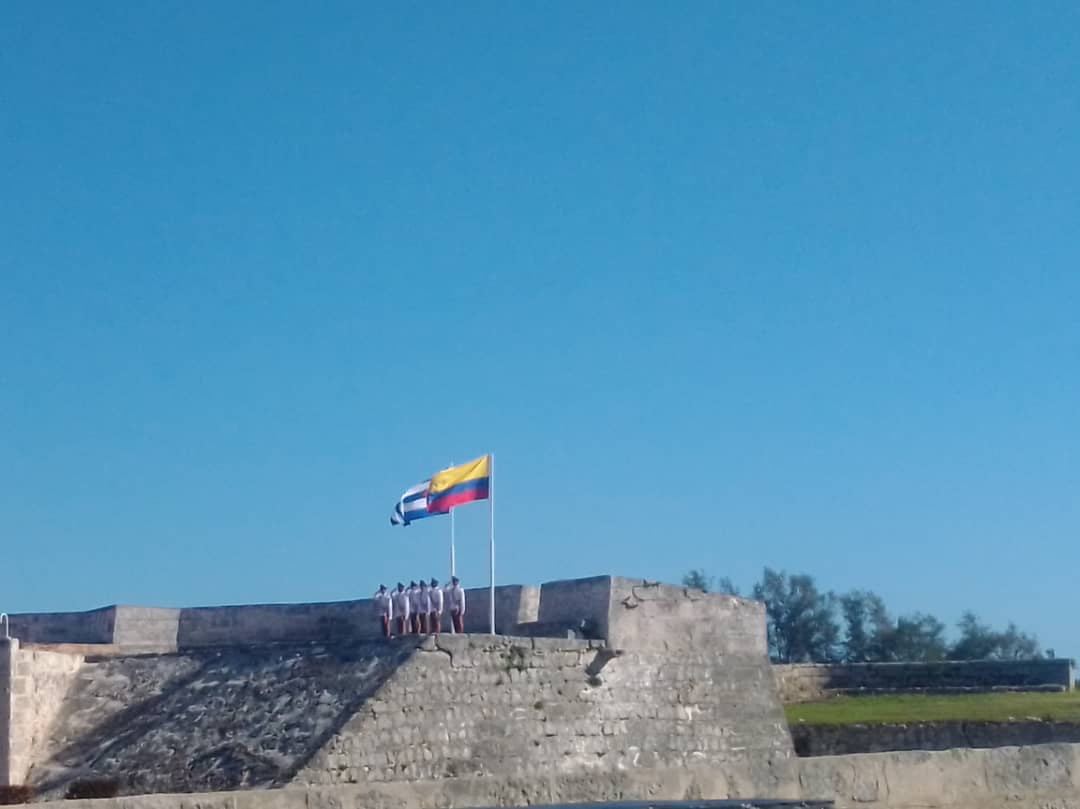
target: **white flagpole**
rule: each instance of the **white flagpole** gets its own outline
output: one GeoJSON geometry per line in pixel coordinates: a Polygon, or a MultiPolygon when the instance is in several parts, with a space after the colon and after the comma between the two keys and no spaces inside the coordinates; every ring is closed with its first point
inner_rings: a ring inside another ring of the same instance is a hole
{"type": "Polygon", "coordinates": [[[454,511],[452,507],[449,511],[450,525],[450,573],[451,577],[456,576],[455,547],[455,534],[454,511]]]}
{"type": "Polygon", "coordinates": [[[489,464],[489,573],[490,577],[489,596],[490,635],[495,635],[495,548],[494,485],[494,469],[495,463],[494,454],[491,452],[489,464]]]}

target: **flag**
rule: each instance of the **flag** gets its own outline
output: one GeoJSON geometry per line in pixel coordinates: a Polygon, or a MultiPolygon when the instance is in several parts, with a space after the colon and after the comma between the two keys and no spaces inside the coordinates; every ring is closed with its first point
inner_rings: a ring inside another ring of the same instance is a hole
{"type": "Polygon", "coordinates": [[[421,483],[409,488],[401,497],[395,507],[390,519],[391,525],[407,525],[416,520],[431,516],[447,513],[447,510],[429,510],[427,501],[430,481],[426,480],[421,483]]]}
{"type": "Polygon", "coordinates": [[[427,498],[427,506],[429,511],[443,512],[460,505],[470,502],[488,499],[490,490],[490,456],[486,455],[473,461],[441,471],[431,478],[427,498]]]}

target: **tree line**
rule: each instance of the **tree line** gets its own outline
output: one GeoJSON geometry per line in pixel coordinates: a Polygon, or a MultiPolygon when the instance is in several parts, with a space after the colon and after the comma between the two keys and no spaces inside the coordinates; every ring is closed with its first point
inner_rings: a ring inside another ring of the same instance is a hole
{"type": "MultiPolygon", "coordinates": [[[[812,576],[804,574],[789,574],[766,567],[760,581],[755,583],[749,596],[765,603],[770,656],[776,662],[866,662],[998,659],[1029,659],[1042,656],[1036,636],[1020,631],[1012,622],[1003,630],[997,630],[982,622],[974,612],[965,612],[957,624],[958,638],[952,642],[947,641],[945,624],[929,613],[917,612],[892,618],[881,596],[867,590],[854,590],[841,594],[819,591],[812,576]]],[[[740,595],[738,587],[727,577],[715,578],[696,568],[683,576],[683,585],[697,589],[740,595]]],[[[1046,657],[1053,657],[1053,650],[1047,650],[1046,657]]]]}

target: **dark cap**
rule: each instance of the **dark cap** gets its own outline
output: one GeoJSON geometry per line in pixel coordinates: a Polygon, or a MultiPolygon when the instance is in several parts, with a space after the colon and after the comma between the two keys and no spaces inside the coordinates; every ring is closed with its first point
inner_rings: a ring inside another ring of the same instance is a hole
{"type": "Polygon", "coordinates": [[[379,589],[380,592],[384,592],[386,589],[385,585],[384,584],[380,584],[379,589]]]}
{"type": "Polygon", "coordinates": [[[456,584],[460,583],[458,577],[452,575],[451,579],[451,583],[456,584]]]}
{"type": "Polygon", "coordinates": [[[403,583],[399,581],[397,584],[397,588],[399,589],[403,589],[404,588],[404,584],[403,583]]]}
{"type": "Polygon", "coordinates": [[[410,582],[410,588],[414,588],[417,587],[417,584],[415,580],[411,581],[410,582]]]}
{"type": "Polygon", "coordinates": [[[438,586],[439,583],[437,579],[433,577],[430,582],[430,586],[434,587],[438,586]]]}

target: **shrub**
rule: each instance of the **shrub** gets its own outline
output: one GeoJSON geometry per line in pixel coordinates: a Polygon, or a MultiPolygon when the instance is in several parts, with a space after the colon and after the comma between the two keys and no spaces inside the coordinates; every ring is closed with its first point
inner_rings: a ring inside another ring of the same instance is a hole
{"type": "Polygon", "coordinates": [[[116,797],[119,791],[119,783],[116,779],[98,778],[96,779],[89,779],[73,782],[68,788],[65,795],[65,799],[88,799],[116,797]]]}
{"type": "Polygon", "coordinates": [[[28,785],[18,785],[14,786],[0,786],[0,805],[7,805],[27,803],[33,799],[34,795],[34,791],[32,787],[28,785]]]}

